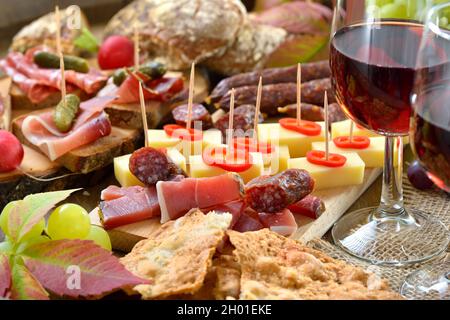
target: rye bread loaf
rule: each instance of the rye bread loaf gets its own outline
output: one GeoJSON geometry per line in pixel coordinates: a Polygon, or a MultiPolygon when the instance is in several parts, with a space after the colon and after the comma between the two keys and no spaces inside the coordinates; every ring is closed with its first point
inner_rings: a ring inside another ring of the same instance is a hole
{"type": "Polygon", "coordinates": [[[181,70],[189,67],[193,61],[200,62],[211,56],[223,54],[228,47],[232,45],[241,27],[247,20],[247,12],[240,0],[181,0],[177,1],[169,0],[136,0],[121,10],[110,20],[105,29],[105,36],[116,34],[131,36],[133,32],[133,26],[136,22],[139,31],[141,51],[148,59],[155,59],[165,63],[169,70],[181,70]]]}

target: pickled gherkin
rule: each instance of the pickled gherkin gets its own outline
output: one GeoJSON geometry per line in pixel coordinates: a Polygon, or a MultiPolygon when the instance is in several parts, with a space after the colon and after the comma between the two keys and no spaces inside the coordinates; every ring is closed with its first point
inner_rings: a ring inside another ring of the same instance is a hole
{"type": "Polygon", "coordinates": [[[65,104],[63,100],[59,102],[55,109],[53,117],[54,122],[59,131],[64,132],[68,132],[72,127],[75,119],[79,110],[80,101],[79,97],[73,94],[68,94],[65,98],[65,104]]]}
{"type": "MultiPolygon", "coordinates": [[[[34,54],[34,61],[39,67],[44,68],[49,68],[56,69],[60,68],[60,59],[58,55],[48,52],[43,51],[39,51],[34,54]]],[[[82,58],[68,55],[63,56],[64,61],[64,65],[66,70],[73,70],[77,72],[84,73],[89,72],[89,66],[86,60],[82,58]]]]}
{"type": "MultiPolygon", "coordinates": [[[[165,75],[166,71],[165,65],[159,62],[152,61],[143,65],[139,67],[138,71],[151,79],[156,79],[160,78],[165,75]]],[[[128,75],[126,69],[121,68],[115,71],[113,75],[113,82],[116,86],[120,86],[127,77],[128,75]]],[[[135,68],[133,67],[127,69],[131,72],[135,72],[135,68]]]]}

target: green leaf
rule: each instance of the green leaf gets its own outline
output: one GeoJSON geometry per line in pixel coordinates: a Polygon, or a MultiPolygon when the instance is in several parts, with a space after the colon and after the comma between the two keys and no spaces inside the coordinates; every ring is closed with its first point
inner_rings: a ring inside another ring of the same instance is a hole
{"type": "Polygon", "coordinates": [[[284,42],[281,46],[271,54],[265,66],[268,67],[282,67],[310,61],[314,60],[319,53],[322,57],[322,51],[327,48],[329,36],[325,34],[320,35],[301,35],[292,37],[284,42]]]}
{"type": "Polygon", "coordinates": [[[92,53],[96,53],[98,51],[99,47],[99,42],[95,36],[86,28],[84,27],[81,32],[81,35],[77,37],[74,41],[75,46],[80,49],[85,50],[92,53]]]}
{"type": "Polygon", "coordinates": [[[48,294],[39,282],[30,272],[27,268],[19,263],[15,263],[12,269],[12,277],[11,298],[17,300],[48,300],[48,294]]]}
{"type": "Polygon", "coordinates": [[[0,297],[7,297],[7,295],[11,285],[11,270],[9,262],[9,258],[6,254],[0,253],[0,297]]]}
{"type": "Polygon", "coordinates": [[[73,190],[68,190],[35,194],[29,195],[19,202],[12,208],[8,218],[8,233],[12,241],[16,242],[20,242],[24,235],[28,233],[34,225],[38,223],[46,214],[50,210],[58,203],[64,200],[72,193],[80,189],[71,189],[73,190]]]}
{"type": "Polygon", "coordinates": [[[100,297],[109,292],[122,288],[129,288],[147,282],[129,272],[110,251],[106,250],[89,240],[65,240],[54,240],[32,245],[25,250],[22,255],[25,265],[44,287],[56,294],[73,297],[85,296],[86,297],[100,297]]]}

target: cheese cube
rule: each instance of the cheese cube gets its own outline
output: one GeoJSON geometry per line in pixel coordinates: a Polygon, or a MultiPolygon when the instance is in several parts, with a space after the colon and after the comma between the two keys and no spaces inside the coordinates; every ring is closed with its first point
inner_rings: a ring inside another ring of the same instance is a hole
{"type": "Polygon", "coordinates": [[[330,188],[352,185],[360,184],[363,182],[365,165],[363,160],[359,157],[357,153],[346,153],[345,156],[347,160],[343,167],[329,167],[310,163],[305,157],[299,158],[291,158],[288,162],[288,168],[295,168],[304,169],[308,171],[315,181],[315,190],[320,190],[330,188]]]}
{"type": "MultiPolygon", "coordinates": [[[[352,120],[348,119],[343,121],[335,122],[331,124],[331,132],[332,138],[343,136],[348,136],[350,132],[350,128],[352,120]]],[[[381,136],[377,134],[364,128],[358,128],[358,127],[355,122],[354,124],[353,131],[353,135],[358,136],[376,137],[380,137],[381,136]]]]}
{"type": "MultiPolygon", "coordinates": [[[[354,152],[357,153],[364,162],[366,167],[371,168],[379,167],[383,167],[384,161],[385,141],[385,137],[371,137],[369,147],[364,149],[342,148],[337,147],[332,140],[329,145],[329,152],[341,154],[354,152]]],[[[325,142],[315,142],[311,144],[313,150],[320,150],[325,151],[325,142]]],[[[394,157],[394,163],[396,167],[398,160],[398,150],[396,147],[394,157]]]]}
{"type": "Polygon", "coordinates": [[[195,154],[198,155],[202,153],[203,148],[212,145],[218,145],[222,143],[222,136],[220,131],[216,129],[207,130],[203,132],[203,139],[194,141],[187,141],[176,138],[169,137],[164,130],[150,129],[152,130],[148,130],[148,140],[149,146],[156,148],[175,148],[180,151],[187,158],[191,155],[195,154]]]}
{"type": "Polygon", "coordinates": [[[283,171],[287,169],[288,163],[289,158],[290,160],[290,155],[288,146],[279,146],[270,154],[263,154],[263,158],[264,164],[266,168],[266,172],[269,174],[275,174],[283,171]]]}
{"type": "MultiPolygon", "coordinates": [[[[129,162],[131,154],[126,155],[114,158],[114,171],[116,179],[122,187],[137,186],[143,186],[144,184],[140,181],[130,172],[129,167],[129,162]]],[[[186,160],[182,154],[177,150],[173,148],[168,148],[167,153],[168,157],[177,165],[186,172],[186,160]]]]}
{"type": "MultiPolygon", "coordinates": [[[[217,176],[229,172],[224,169],[206,164],[203,160],[202,155],[194,155],[189,157],[190,176],[196,178],[217,176]]],[[[251,167],[247,170],[239,173],[245,183],[246,183],[255,178],[261,176],[264,172],[264,167],[262,155],[261,153],[253,153],[252,151],[251,155],[253,162],[251,167]]]]}
{"type": "Polygon", "coordinates": [[[284,146],[282,145],[288,146],[289,150],[290,156],[295,158],[302,157],[306,155],[307,151],[311,150],[311,142],[324,141],[325,139],[325,126],[323,122],[317,122],[322,128],[321,133],[316,136],[308,136],[298,132],[286,129],[282,127],[277,123],[272,123],[262,124],[258,125],[258,138],[260,142],[270,142],[275,145],[284,146]]]}

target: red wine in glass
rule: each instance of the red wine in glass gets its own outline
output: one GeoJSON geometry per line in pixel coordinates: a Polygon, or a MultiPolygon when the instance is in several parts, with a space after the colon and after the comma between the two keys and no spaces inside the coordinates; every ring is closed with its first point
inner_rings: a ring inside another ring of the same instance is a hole
{"type": "Polygon", "coordinates": [[[330,62],[333,73],[333,85],[338,101],[348,115],[357,123],[381,134],[390,135],[407,135],[409,131],[409,123],[411,112],[410,96],[413,88],[417,53],[419,48],[424,25],[406,21],[380,21],[382,22],[351,25],[338,30],[331,43],[330,62]]]}
{"type": "MultiPolygon", "coordinates": [[[[414,112],[411,125],[412,125],[411,139],[413,151],[427,171],[430,177],[438,187],[450,192],[450,78],[448,80],[428,86],[418,93],[415,98],[414,107],[414,112]]],[[[447,69],[450,71],[450,64],[447,69]]]]}

